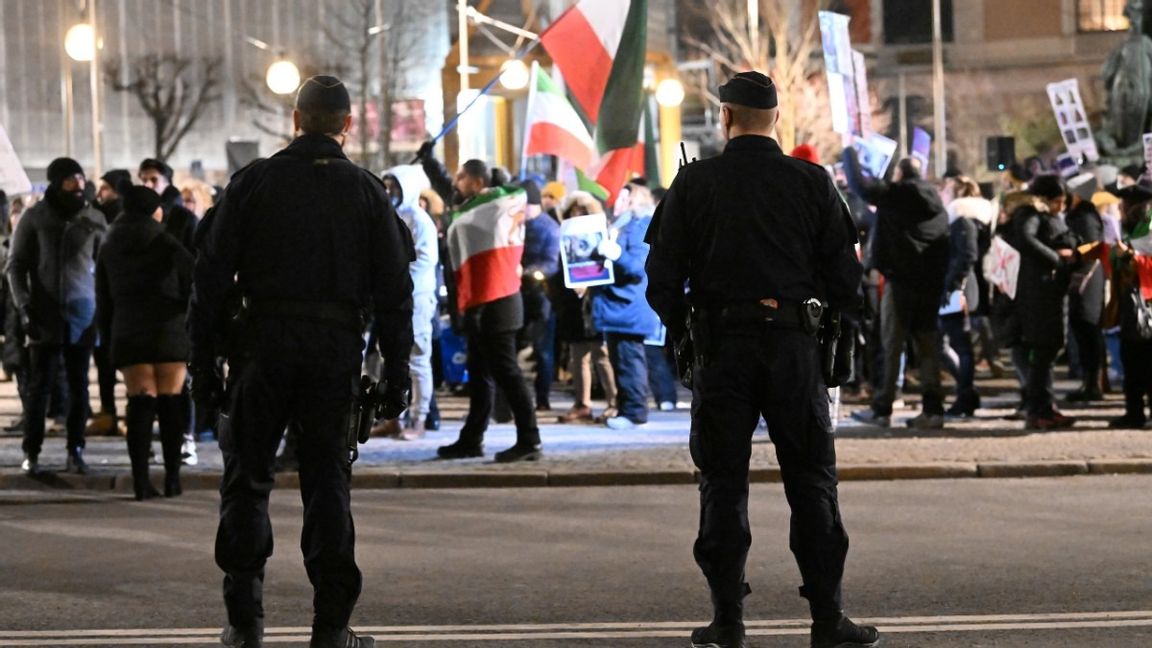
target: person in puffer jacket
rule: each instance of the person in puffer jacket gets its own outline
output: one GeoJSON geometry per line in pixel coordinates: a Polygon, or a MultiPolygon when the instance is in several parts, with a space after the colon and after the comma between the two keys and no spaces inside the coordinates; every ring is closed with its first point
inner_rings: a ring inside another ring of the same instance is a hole
{"type": "Polygon", "coordinates": [[[648,280],[645,270],[649,246],[644,240],[655,209],[650,190],[642,184],[628,183],[617,202],[617,215],[611,224],[609,239],[600,244],[598,251],[604,257],[613,261],[615,282],[611,285],[594,287],[592,310],[595,329],[606,335],[610,359],[616,378],[618,390],[617,402],[618,416],[607,419],[606,424],[612,429],[629,429],[647,423],[649,391],[645,340],[656,336],[661,326],[659,318],[648,303],[646,296],[648,280]]]}
{"type": "Polygon", "coordinates": [[[410,264],[410,273],[413,284],[413,329],[414,343],[410,360],[410,374],[412,382],[412,393],[408,428],[400,431],[398,422],[391,422],[387,432],[398,439],[411,440],[422,438],[425,432],[425,417],[429,412],[433,391],[432,348],[432,322],[437,310],[437,284],[436,269],[439,262],[439,245],[437,229],[429,214],[419,206],[421,193],[431,186],[420,165],[394,167],[384,173],[383,180],[398,214],[411,230],[416,252],[416,260],[410,264]]]}

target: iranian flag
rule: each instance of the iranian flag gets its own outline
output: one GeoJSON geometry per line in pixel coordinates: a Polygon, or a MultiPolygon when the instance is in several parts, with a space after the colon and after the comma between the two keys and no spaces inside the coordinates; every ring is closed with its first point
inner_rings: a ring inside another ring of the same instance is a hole
{"type": "Polygon", "coordinates": [[[523,155],[527,157],[533,155],[553,155],[565,160],[582,169],[587,169],[596,157],[596,146],[584,123],[559,85],[534,62],[532,66],[532,78],[527,107],[526,131],[523,155]]]}
{"type": "Polygon", "coordinates": [[[527,198],[523,189],[494,188],[476,197],[461,207],[447,233],[448,248],[456,284],[457,304],[460,312],[516,294],[521,288],[519,268],[524,251],[524,222],[527,198]]]}
{"type": "Polygon", "coordinates": [[[564,75],[569,90],[586,117],[594,125],[602,125],[597,137],[601,152],[631,145],[631,141],[621,144],[617,138],[632,138],[640,114],[647,40],[647,0],[582,0],[560,16],[540,37],[541,43],[564,75]]]}

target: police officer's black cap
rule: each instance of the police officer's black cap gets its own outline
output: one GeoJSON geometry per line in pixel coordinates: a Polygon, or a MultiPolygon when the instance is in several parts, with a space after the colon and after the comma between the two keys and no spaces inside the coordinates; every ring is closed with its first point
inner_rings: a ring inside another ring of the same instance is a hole
{"type": "Polygon", "coordinates": [[[343,82],[334,76],[318,75],[307,79],[300,87],[296,101],[296,109],[302,112],[315,113],[335,113],[351,111],[351,102],[349,93],[343,82]]]}
{"type": "Polygon", "coordinates": [[[151,215],[161,206],[161,197],[155,190],[143,185],[131,185],[125,187],[121,195],[123,202],[123,208],[125,212],[130,214],[151,215]]]}
{"type": "Polygon", "coordinates": [[[719,87],[719,97],[721,102],[735,104],[755,109],[770,109],[778,107],[778,95],[776,86],[771,78],[759,72],[750,71],[737,74],[725,84],[719,87]]]}

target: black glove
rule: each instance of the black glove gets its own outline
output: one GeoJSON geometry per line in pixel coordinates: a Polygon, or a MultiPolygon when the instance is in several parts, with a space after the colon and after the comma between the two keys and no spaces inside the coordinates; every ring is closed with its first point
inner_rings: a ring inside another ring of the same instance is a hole
{"type": "Polygon", "coordinates": [[[409,406],[410,398],[411,381],[405,375],[404,379],[395,381],[389,380],[381,400],[379,413],[384,420],[393,420],[399,418],[409,406]]]}
{"type": "Polygon", "coordinates": [[[415,158],[417,162],[421,162],[431,157],[435,144],[435,140],[429,140],[424,142],[416,154],[415,158]]]}
{"type": "Polygon", "coordinates": [[[34,324],[34,320],[31,312],[31,308],[28,304],[19,309],[20,322],[26,332],[31,330],[34,324]]]}
{"type": "Polygon", "coordinates": [[[199,365],[193,367],[191,371],[192,380],[191,389],[191,395],[197,407],[207,411],[215,411],[222,407],[224,399],[224,384],[222,372],[217,364],[213,363],[207,366],[199,365]]]}

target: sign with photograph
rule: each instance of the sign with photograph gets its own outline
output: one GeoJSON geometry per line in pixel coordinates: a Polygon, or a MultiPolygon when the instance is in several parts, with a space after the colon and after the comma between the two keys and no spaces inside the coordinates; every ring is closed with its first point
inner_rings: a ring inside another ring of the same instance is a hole
{"type": "Polygon", "coordinates": [[[851,46],[849,29],[850,17],[836,12],[820,11],[819,19],[834,131],[846,135],[859,135],[859,101],[854,80],[856,63],[851,46]]]}
{"type": "Polygon", "coordinates": [[[928,174],[931,155],[932,137],[928,132],[916,126],[913,131],[913,135],[911,151],[911,156],[919,160],[921,164],[922,174],[926,178],[928,174]]]}
{"type": "Polygon", "coordinates": [[[881,178],[885,176],[898,147],[898,142],[876,133],[867,138],[856,137],[853,143],[860,165],[862,173],[873,178],[881,178]]]}
{"type": "Polygon", "coordinates": [[[1047,90],[1062,137],[1069,153],[1078,160],[1097,161],[1100,157],[1096,142],[1087,118],[1077,79],[1070,79],[1057,83],[1048,84],[1047,90]]]}
{"type": "Polygon", "coordinates": [[[0,124],[0,189],[11,195],[22,194],[31,192],[32,185],[16,153],[4,128],[0,124]]]}
{"type": "Polygon", "coordinates": [[[573,289],[612,284],[615,280],[613,265],[611,261],[600,256],[597,251],[601,243],[608,240],[608,229],[606,216],[601,214],[570,218],[561,223],[561,256],[565,286],[573,289]]]}

